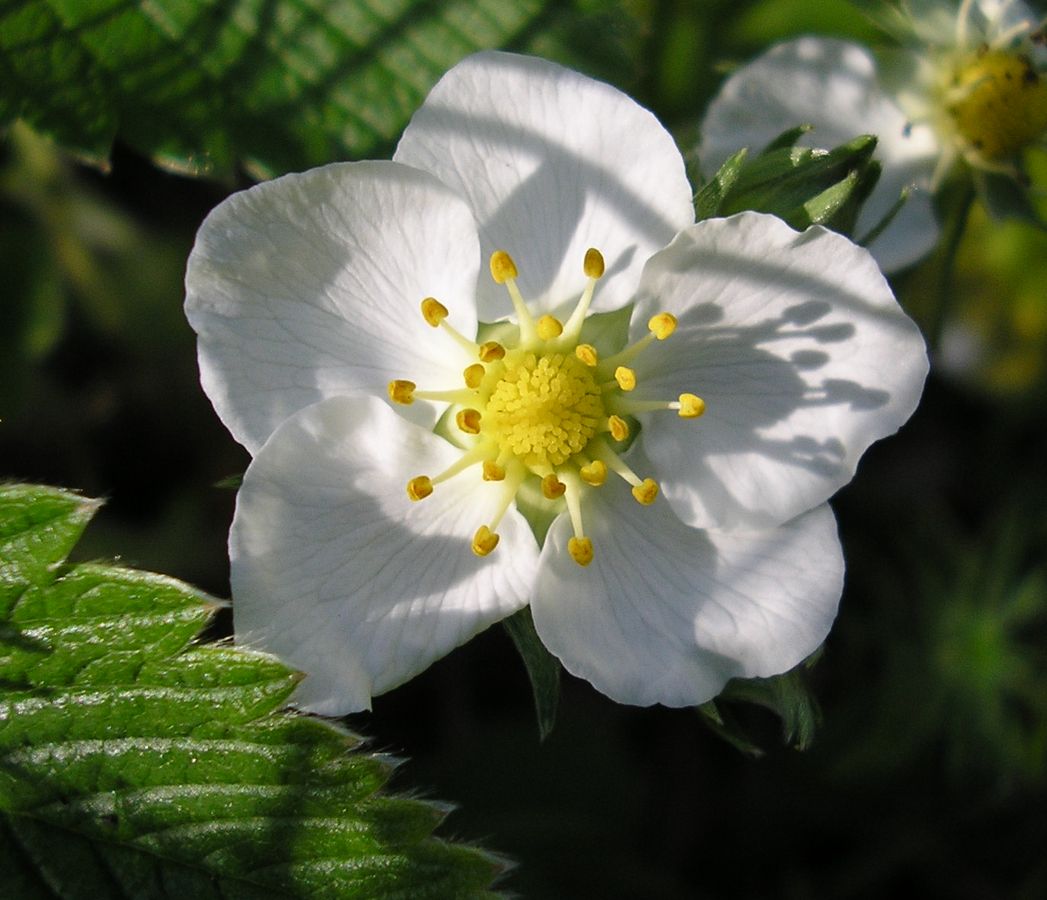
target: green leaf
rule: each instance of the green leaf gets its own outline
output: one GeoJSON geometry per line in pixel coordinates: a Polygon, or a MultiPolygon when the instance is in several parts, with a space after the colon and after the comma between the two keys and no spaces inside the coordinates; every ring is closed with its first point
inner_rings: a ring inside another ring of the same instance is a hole
{"type": "Polygon", "coordinates": [[[18,117],[82,154],[104,162],[116,137],[162,164],[185,173],[227,176],[242,162],[256,174],[276,174],[342,159],[385,155],[427,92],[443,72],[472,51],[522,42],[541,26],[551,26],[562,9],[547,0],[347,0],[337,3],[294,0],[13,0],[0,6],[0,126],[18,117]]]}
{"type": "Polygon", "coordinates": [[[505,867],[500,860],[473,847],[451,844],[431,836],[448,811],[439,805],[382,793],[395,763],[380,756],[355,751],[362,739],[325,721],[280,710],[301,676],[270,655],[194,641],[219,604],[172,578],[110,566],[61,563],[99,504],[58,489],[10,485],[0,488],[0,582],[5,600],[0,621],[0,896],[24,898],[253,898],[488,897],[490,883],[505,867]]]}
{"type": "Polygon", "coordinates": [[[540,740],[544,740],[551,733],[555,723],[559,699],[561,666],[558,660],[546,648],[536,633],[530,608],[526,607],[503,621],[503,625],[514,643],[523,661],[531,683],[537,715],[540,740]]]}

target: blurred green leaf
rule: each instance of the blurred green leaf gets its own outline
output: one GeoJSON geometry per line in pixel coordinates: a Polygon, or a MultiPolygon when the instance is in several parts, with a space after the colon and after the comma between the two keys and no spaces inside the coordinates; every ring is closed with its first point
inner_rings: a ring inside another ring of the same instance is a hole
{"type": "Polygon", "coordinates": [[[561,667],[559,662],[545,647],[536,633],[530,608],[526,607],[503,621],[503,625],[516,646],[527,671],[532,688],[538,723],[540,741],[546,739],[552,731],[555,724],[559,700],[561,667]]]}
{"type": "Polygon", "coordinates": [[[256,174],[271,175],[341,159],[377,155],[388,150],[437,77],[464,56],[478,49],[523,44],[558,24],[566,7],[543,0],[347,0],[337,3],[294,0],[12,0],[0,8],[0,125],[20,117],[85,156],[104,162],[116,137],[168,168],[191,174],[229,175],[240,162],[256,174]]]}
{"type": "Polygon", "coordinates": [[[817,4],[807,0],[760,0],[735,15],[729,36],[732,40],[745,42],[757,47],[802,34],[830,34],[870,43],[875,41],[879,34],[865,10],[857,8],[880,0],[821,0],[817,4]]]}
{"type": "Polygon", "coordinates": [[[0,895],[23,898],[65,898],[462,897],[484,896],[503,863],[478,849],[437,840],[430,835],[447,811],[434,804],[380,793],[394,766],[379,756],[349,752],[361,739],[320,719],[277,712],[301,677],[273,657],[227,646],[195,644],[194,639],[217,605],[189,587],[163,576],[95,564],[60,565],[99,504],[57,489],[9,485],[0,490],[0,862],[0,895]]]}
{"type": "Polygon", "coordinates": [[[1014,219],[1043,228],[1047,228],[1047,223],[1040,217],[1031,197],[1029,187],[1020,183],[1016,178],[1010,175],[985,171],[972,171],[979,197],[985,205],[990,215],[995,219],[1014,219]]]}

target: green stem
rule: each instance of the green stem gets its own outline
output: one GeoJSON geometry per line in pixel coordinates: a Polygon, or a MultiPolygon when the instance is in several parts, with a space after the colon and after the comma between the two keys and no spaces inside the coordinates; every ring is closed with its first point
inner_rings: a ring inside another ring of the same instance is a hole
{"type": "Polygon", "coordinates": [[[938,280],[937,293],[937,300],[928,329],[928,342],[932,352],[939,349],[945,325],[954,306],[955,292],[954,286],[956,263],[959,250],[976,194],[973,183],[969,180],[962,188],[960,197],[952,208],[946,221],[941,263],[938,280]]]}

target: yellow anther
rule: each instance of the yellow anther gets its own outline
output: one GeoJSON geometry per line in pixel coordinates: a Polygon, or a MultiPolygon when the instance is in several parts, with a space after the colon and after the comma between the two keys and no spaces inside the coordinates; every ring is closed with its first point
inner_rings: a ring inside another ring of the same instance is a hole
{"type": "Polygon", "coordinates": [[[616,415],[611,415],[608,420],[608,424],[609,430],[613,438],[617,441],[624,441],[629,437],[630,431],[627,423],[620,417],[616,415]]]}
{"type": "Polygon", "coordinates": [[[495,548],[499,541],[499,535],[490,531],[487,525],[482,525],[475,533],[471,546],[473,551],[477,556],[484,557],[490,554],[495,548]]]}
{"type": "Polygon", "coordinates": [[[678,415],[682,418],[696,418],[701,416],[706,408],[705,400],[692,393],[684,393],[679,395],[679,405],[678,415]]]}
{"type": "Polygon", "coordinates": [[[615,369],[614,376],[615,380],[621,389],[627,392],[635,389],[637,382],[635,371],[625,366],[620,366],[615,369]]]}
{"type": "Polygon", "coordinates": [[[470,434],[479,434],[480,430],[481,415],[478,410],[469,408],[459,411],[456,415],[456,423],[459,429],[464,432],[470,434]]]}
{"type": "Polygon", "coordinates": [[[653,503],[658,495],[659,489],[658,485],[653,479],[647,478],[640,484],[633,487],[631,491],[635,499],[643,505],[649,505],[653,503]]]}
{"type": "Polygon", "coordinates": [[[566,485],[558,479],[555,474],[551,473],[543,477],[541,485],[543,495],[546,499],[553,500],[563,496],[566,490],[566,485]]]}
{"type": "Polygon", "coordinates": [[[466,367],[463,373],[464,382],[468,388],[475,389],[479,387],[484,377],[486,370],[482,364],[476,363],[466,367]]]}
{"type": "Polygon", "coordinates": [[[500,481],[504,480],[506,476],[506,472],[505,468],[494,461],[490,460],[485,460],[482,465],[482,476],[484,481],[500,481]]]}
{"type": "Polygon", "coordinates": [[[561,322],[551,315],[542,315],[536,324],[538,336],[543,340],[551,340],[561,335],[563,331],[563,326],[561,322]]]}
{"type": "Polygon", "coordinates": [[[448,310],[444,305],[434,298],[428,297],[421,302],[421,311],[423,316],[428,324],[433,327],[438,327],[440,323],[448,314],[448,310]]]}
{"type": "Polygon", "coordinates": [[[433,493],[433,487],[431,479],[428,476],[422,475],[411,479],[408,483],[406,489],[408,497],[413,501],[419,501],[433,493]]]}
{"type": "Polygon", "coordinates": [[[587,537],[571,537],[568,541],[568,551],[574,561],[581,566],[586,567],[592,562],[594,553],[591,540],[587,537]]]}
{"type": "Polygon", "coordinates": [[[490,269],[493,280],[498,284],[503,284],[517,277],[518,273],[515,263],[510,255],[505,250],[498,250],[491,254],[490,263],[490,269]]]}
{"type": "Polygon", "coordinates": [[[587,465],[580,467],[579,473],[582,479],[588,484],[592,486],[600,486],[606,481],[607,475],[607,466],[601,460],[595,460],[587,465]]]}
{"type": "Polygon", "coordinates": [[[414,401],[414,392],[416,389],[416,384],[410,381],[397,379],[389,382],[388,387],[388,397],[394,402],[404,405],[411,405],[414,401]]]}
{"type": "Polygon", "coordinates": [[[479,346],[479,357],[482,362],[488,363],[503,359],[506,352],[504,346],[494,341],[489,341],[479,346]]]}
{"type": "Polygon", "coordinates": [[[590,344],[578,344],[575,349],[575,353],[576,357],[589,367],[595,367],[598,363],[598,354],[596,349],[590,344]]]}
{"type": "Polygon", "coordinates": [[[605,264],[604,259],[600,251],[594,248],[589,248],[586,252],[584,259],[583,268],[585,275],[590,278],[599,279],[604,274],[605,268],[605,264]]]}
{"type": "Polygon", "coordinates": [[[669,337],[675,330],[677,326],[677,319],[671,313],[663,312],[651,317],[648,322],[648,329],[659,340],[663,340],[669,337]]]}

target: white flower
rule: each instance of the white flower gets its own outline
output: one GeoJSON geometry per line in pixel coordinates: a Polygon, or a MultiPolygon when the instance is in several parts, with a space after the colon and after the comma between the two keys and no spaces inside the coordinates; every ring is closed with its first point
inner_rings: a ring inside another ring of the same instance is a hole
{"type": "Polygon", "coordinates": [[[202,382],[223,421],[254,456],[240,491],[230,545],[237,640],[271,650],[308,673],[295,702],[324,714],[360,710],[484,628],[530,603],[539,636],[568,669],[624,703],[684,705],[707,701],[733,676],[768,676],[791,668],[821,644],[835,615],[844,571],[828,496],[850,479],[866,446],[898,428],[917,404],[927,366],[922,338],[897,304],[868,252],[821,228],[798,234],[773,217],[751,214],[696,224],[681,154],[653,116],[615,89],[542,60],[481,52],[447,72],[409,124],[392,162],[345,163],[287,176],[229,197],[203,223],[188,264],[186,313],[198,333],[202,382]],[[628,336],[615,334],[615,317],[586,315],[635,303],[628,336]]]}
{"type": "Polygon", "coordinates": [[[1002,0],[966,0],[959,6],[947,0],[910,0],[898,30],[904,29],[907,45],[876,60],[867,48],[840,39],[805,37],[779,44],[729,76],[710,105],[703,120],[699,157],[704,173],[710,177],[725,159],[745,145],[757,151],[787,129],[806,123],[815,127],[800,143],[829,148],[865,133],[879,138],[876,157],[882,165],[882,177],[858,220],[858,237],[871,230],[895,205],[904,188],[914,191],[891,224],[869,246],[885,271],[895,271],[917,261],[934,247],[939,234],[932,203],[932,192],[959,157],[978,169],[1009,171],[1011,158],[1047,129],[1047,81],[1040,75],[1044,52],[1031,42],[1037,23],[1024,4],[1002,0]]]}

